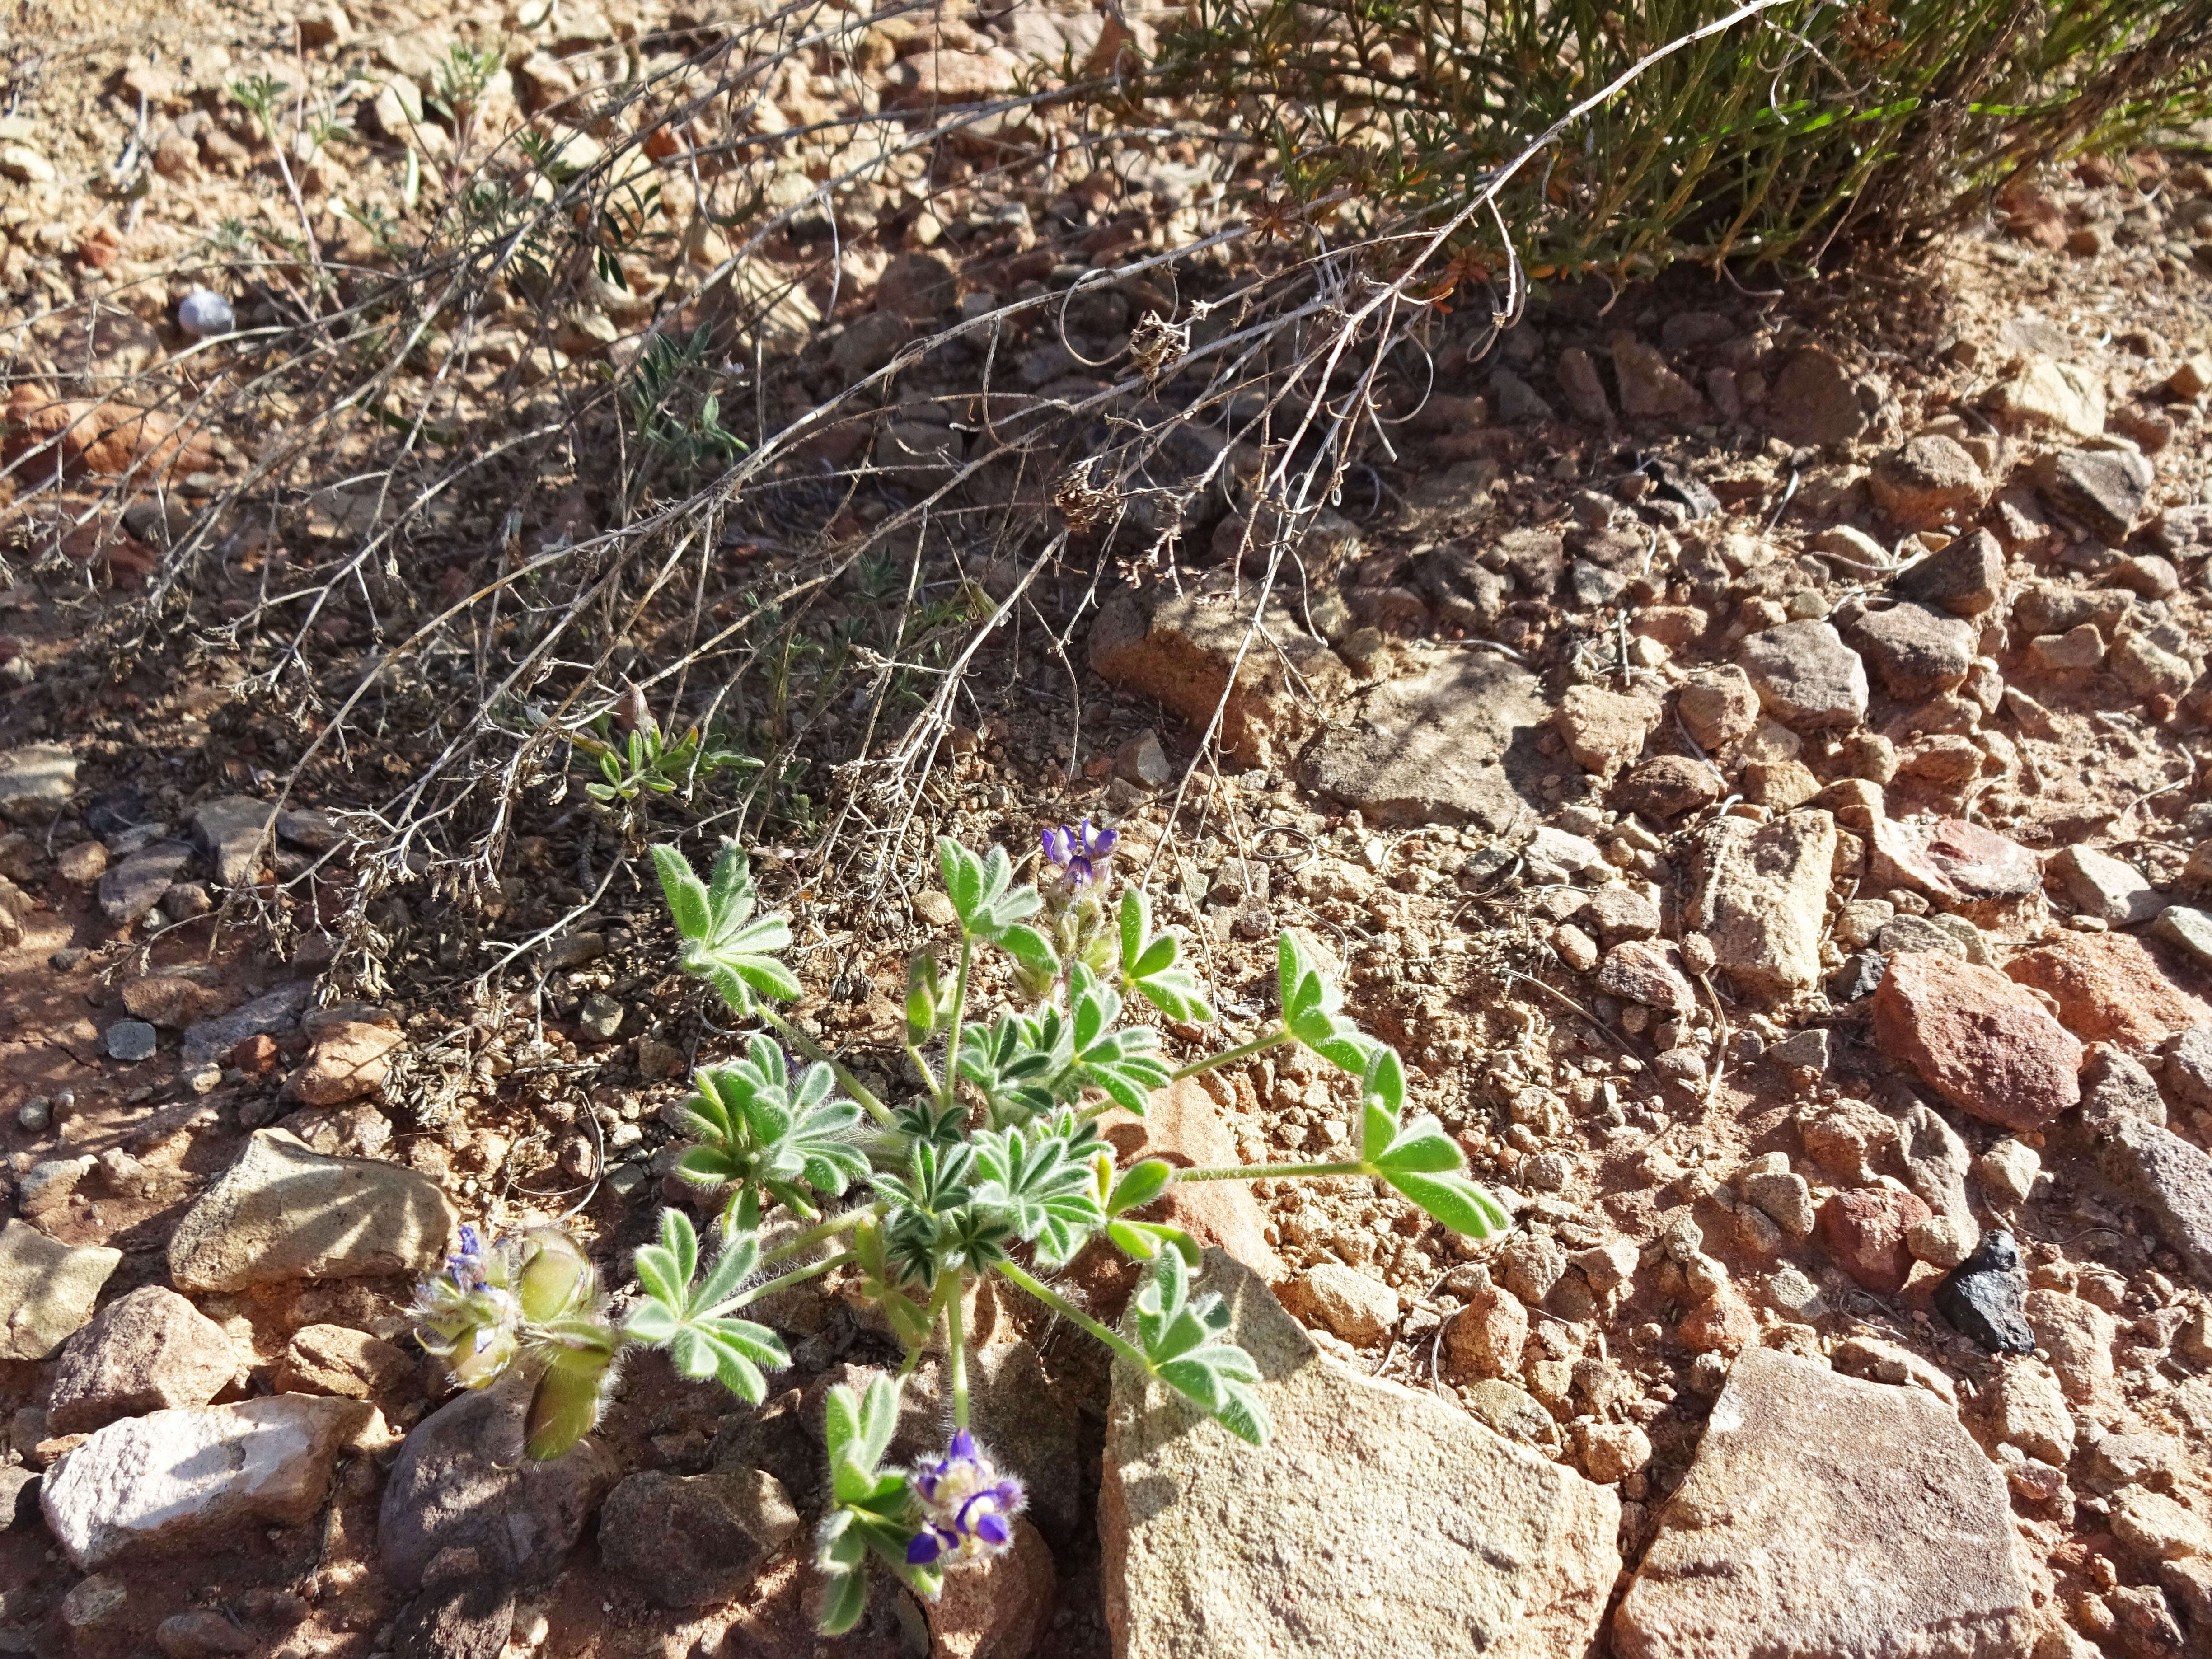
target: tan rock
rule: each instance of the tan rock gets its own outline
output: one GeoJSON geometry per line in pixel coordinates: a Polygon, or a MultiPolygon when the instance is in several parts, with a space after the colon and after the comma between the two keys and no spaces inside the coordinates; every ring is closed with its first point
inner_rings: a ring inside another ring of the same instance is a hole
{"type": "Polygon", "coordinates": [[[1264,1381],[1256,1388],[1273,1428],[1273,1444],[1261,1451],[1234,1439],[1164,1387],[1117,1366],[1100,1504],[1107,1619],[1119,1659],[1544,1659],[1585,1653],[1595,1640],[1620,1563],[1614,1494],[1515,1444],[1430,1395],[1362,1376],[1325,1358],[1257,1279],[1218,1252],[1209,1252],[1200,1289],[1223,1292],[1232,1312],[1230,1335],[1254,1356],[1264,1381]]]}
{"type": "Polygon", "coordinates": [[[1721,818],[1705,834],[1701,848],[1705,875],[1688,925],[1706,934],[1718,965],[1739,991],[1774,999],[1808,988],[1819,981],[1826,906],[1837,847],[1836,823],[1829,813],[1817,809],[1792,812],[1762,826],[1733,816],[1721,818]]]}
{"type": "Polygon", "coordinates": [[[405,1388],[416,1375],[415,1363],[402,1349],[368,1333],[335,1324],[314,1324],[298,1330],[272,1369],[272,1380],[279,1391],[368,1399],[405,1388]]]}
{"type": "Polygon", "coordinates": [[[1664,713],[1658,701],[1641,694],[1617,692],[1593,684],[1571,687],[1561,699],[1553,725],[1576,760],[1585,770],[1604,776],[1634,761],[1664,713]]]}
{"type": "Polygon", "coordinates": [[[1689,1474],[1671,1501],[1611,1628],[1619,1659],[1833,1659],[1844,1655],[1912,1655],[1917,1659],[1990,1659],[2028,1650],[2036,1624],[2033,1600],[2015,1562],[2005,1480],[1942,1402],[1924,1391],[1846,1378],[1820,1364],[1771,1350],[1753,1348],[1738,1359],[1712,1411],[1689,1474]]]}
{"type": "Polygon", "coordinates": [[[317,1034],[306,1061],[288,1079],[284,1089],[290,1097],[311,1106],[337,1105],[377,1093],[389,1071],[392,1054],[404,1040],[398,1032],[362,1021],[339,1021],[324,1026],[317,1034]]]}
{"type": "Polygon", "coordinates": [[[297,1279],[398,1274],[428,1270],[441,1262],[459,1216],[437,1184],[416,1171],[386,1162],[319,1155],[283,1131],[261,1130],[179,1223],[169,1243],[171,1279],[185,1291],[229,1291],[297,1279]]]}

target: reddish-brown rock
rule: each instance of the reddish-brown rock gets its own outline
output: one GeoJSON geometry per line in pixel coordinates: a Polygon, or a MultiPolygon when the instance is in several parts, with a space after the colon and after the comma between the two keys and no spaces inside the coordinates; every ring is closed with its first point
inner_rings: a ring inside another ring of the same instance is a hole
{"type": "Polygon", "coordinates": [[[374,1094],[380,1088],[390,1066],[392,1052],[403,1042],[399,1033],[382,1026],[356,1020],[338,1020],[321,1028],[306,1062],[287,1080],[287,1093],[308,1105],[336,1105],[374,1094]]]}
{"type": "Polygon", "coordinates": [[[1911,1228],[1934,1213],[1927,1204],[1915,1194],[1892,1187],[1870,1187],[1840,1191],[1820,1208],[1818,1236],[1833,1261],[1861,1285],[1879,1295],[1895,1295],[1910,1276],[1914,1260],[1906,1240],[1911,1228]]]}
{"type": "Polygon", "coordinates": [[[1455,1379],[1517,1376],[1522,1352],[1530,1330],[1528,1310],[1518,1297],[1493,1284],[1480,1287],[1449,1323],[1443,1336],[1448,1366],[1455,1379]]]}
{"type": "Polygon", "coordinates": [[[2154,942],[2124,933],[2068,933],[2008,963],[2006,971],[2019,983],[2047,993],[2057,1004],[2060,1021],[2080,1037],[2140,1048],[2152,1047],[2184,1029],[2212,1024],[2212,1008],[2178,982],[2187,971],[2176,955],[2154,942]]]}
{"type": "Polygon", "coordinates": [[[1759,1328],[1757,1319],[1746,1300],[1732,1285],[1722,1285],[1705,1300],[1694,1307],[1680,1320],[1677,1334],[1692,1352],[1717,1352],[1730,1358],[1758,1342],[1759,1328]]]}
{"type": "Polygon", "coordinates": [[[2042,872],[2033,854],[1996,832],[1954,818],[1919,824],[1884,817],[1874,821],[1870,866],[1871,888],[1879,891],[1900,887],[1923,893],[1942,908],[1972,915],[1992,912],[2041,890],[2042,872]]]}
{"type": "Polygon", "coordinates": [[[1936,952],[1917,951],[1893,956],[1873,999],[1873,1032],[1881,1053],[1910,1066],[1949,1103],[1973,1116],[2015,1130],[2036,1129],[2079,1102],[2082,1045],[2029,993],[2003,975],[1936,952]]]}
{"type": "Polygon", "coordinates": [[[1695,993],[1685,972],[1680,950],[1670,942],[1655,939],[1627,939],[1612,947],[1599,970],[1596,985],[1603,992],[1650,1007],[1686,1012],[1697,1006],[1695,993]]]}

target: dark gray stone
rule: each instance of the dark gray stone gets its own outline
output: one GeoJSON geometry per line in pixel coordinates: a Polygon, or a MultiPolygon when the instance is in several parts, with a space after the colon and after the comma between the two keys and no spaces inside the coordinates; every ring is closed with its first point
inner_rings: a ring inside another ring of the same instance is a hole
{"type": "Polygon", "coordinates": [[[147,1021],[126,1018],[108,1026],[104,1036],[106,1050],[110,1058],[127,1063],[149,1059],[156,1051],[158,1036],[155,1028],[147,1021]]]}
{"type": "Polygon", "coordinates": [[[410,1601],[395,1622],[389,1650],[400,1659],[499,1659],[512,1633],[515,1606],[514,1592],[507,1583],[477,1577],[425,1591],[410,1601]]]}
{"type": "Polygon", "coordinates": [[[612,1480],[606,1455],[588,1437],[559,1459],[536,1462],[523,1456],[526,1415],[534,1378],[512,1376],[488,1390],[462,1394],[428,1418],[410,1434],[388,1477],[380,1509],[378,1547],[387,1577],[404,1589],[417,1589],[434,1559],[448,1548],[476,1551],[484,1572],[503,1582],[551,1579],[612,1480]]]}
{"type": "Polygon", "coordinates": [[[258,870],[261,848],[276,811],[270,802],[234,794],[204,802],[195,809],[191,821],[195,840],[211,861],[218,882],[228,888],[241,885],[250,881],[258,870]]]}
{"type": "Polygon", "coordinates": [[[758,1468],[731,1468],[689,1477],[648,1470],[631,1474],[613,1488],[602,1510],[599,1528],[599,1550],[605,1566],[661,1607],[693,1607],[731,1601],[742,1594],[765,1563],[799,1528],[799,1517],[781,1483],[758,1468]]]}
{"type": "Polygon", "coordinates": [[[1976,1250],[1938,1283],[1932,1295],[1938,1310],[1956,1329],[1991,1353],[2028,1353],[2037,1346],[2023,1311],[2028,1280],[2013,1236],[2000,1228],[1985,1231],[1976,1250]]]}
{"type": "Polygon", "coordinates": [[[110,866],[101,877],[98,889],[99,905],[111,923],[121,927],[136,921],[157,905],[167,890],[191,857],[191,848],[179,841],[157,840],[110,866]]]}
{"type": "Polygon", "coordinates": [[[2100,1121],[2089,1118],[2086,1102],[2084,1115],[2094,1138],[2096,1170],[2103,1180],[2119,1196],[2151,1212],[2163,1242],[2187,1261],[2198,1281],[2212,1286],[2212,1156],[2156,1123],[2126,1112],[2113,1112],[2100,1121]]]}
{"type": "Polygon", "coordinates": [[[1847,956],[1839,968],[1831,975],[1826,986],[1831,1001],[1844,1005],[1871,995],[1880,983],[1886,967],[1886,958],[1877,952],[1863,951],[1847,956]]]}
{"type": "Polygon", "coordinates": [[[180,1058],[189,1066],[222,1059],[241,1041],[254,1036],[278,1036],[292,1032],[313,996],[313,981],[303,980],[286,984],[222,1015],[195,1023],[185,1030],[180,1058]]]}
{"type": "Polygon", "coordinates": [[[1523,378],[1511,372],[1501,369],[1492,375],[1491,388],[1496,400],[1498,419],[1510,424],[1550,422],[1556,418],[1551,407],[1523,378]]]}

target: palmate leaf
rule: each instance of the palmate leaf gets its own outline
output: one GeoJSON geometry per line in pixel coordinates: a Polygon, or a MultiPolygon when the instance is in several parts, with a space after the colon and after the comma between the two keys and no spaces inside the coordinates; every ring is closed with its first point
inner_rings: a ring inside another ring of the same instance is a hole
{"type": "Polygon", "coordinates": [[[1363,1173],[1378,1176],[1448,1228],[1479,1240],[1510,1229],[1510,1217],[1497,1200],[1466,1176],[1462,1151],[1431,1115],[1401,1121],[1405,1088],[1402,1064],[1394,1048],[1377,1043],[1364,1074],[1361,1133],[1363,1173]]]}
{"type": "Polygon", "coordinates": [[[1149,900],[1141,889],[1133,885],[1125,889],[1119,915],[1120,963],[1124,989],[1133,989],[1170,1019],[1209,1024],[1214,1018],[1213,1011],[1200,993],[1195,978],[1179,963],[1180,944],[1172,934],[1152,933],[1149,900]]]}
{"type": "Polygon", "coordinates": [[[906,1474],[881,1468],[898,1419],[898,1391],[889,1378],[878,1374],[864,1390],[846,1383],[831,1388],[825,1402],[825,1442],[830,1467],[833,1507],[817,1533],[816,1565],[826,1581],[820,1629],[834,1635],[852,1627],[866,1607],[868,1562],[872,1556],[921,1595],[934,1601],[942,1587],[939,1569],[908,1565],[904,1556],[917,1528],[908,1521],[915,1504],[906,1474]]]}
{"type": "Polygon", "coordinates": [[[1218,1294],[1210,1293],[1193,1302],[1188,1297],[1188,1270],[1182,1253],[1170,1249],[1158,1254],[1147,1279],[1131,1301],[1129,1320],[1150,1372],[1218,1419],[1228,1430],[1256,1446],[1266,1446],[1269,1432],[1266,1415],[1254,1387],[1261,1379],[1256,1364],[1246,1352],[1223,1338],[1230,1322],[1229,1311],[1218,1294]]]}
{"type": "Polygon", "coordinates": [[[677,1166],[684,1178],[708,1187],[731,1182],[759,1188],[805,1215],[817,1212],[808,1193],[836,1197],[869,1173],[866,1152],[852,1139],[861,1121],[859,1107],[833,1095],[835,1079],[830,1066],[817,1062],[791,1076],[777,1044],[757,1034],[750,1040],[745,1059],[729,1066],[701,1068],[693,1078],[698,1092],[684,1103],[682,1121],[700,1143],[685,1152],[677,1166]]]}
{"type": "Polygon", "coordinates": [[[1301,943],[1286,929],[1279,940],[1279,984],[1284,1026],[1298,1042],[1356,1077],[1364,1074],[1376,1044],[1340,1012],[1341,992],[1321,974],[1301,943]]]}
{"type": "Polygon", "coordinates": [[[1142,1116],[1152,1091],[1167,1085],[1171,1070],[1156,1053],[1158,1034],[1142,1025],[1115,1030],[1123,1004],[1120,993],[1079,963],[1071,971],[1070,1064],[1057,1092],[1064,1098],[1073,1091],[1067,1085],[1097,1087],[1124,1109],[1142,1116]]]}
{"type": "Polygon", "coordinates": [[[1004,848],[995,845],[981,859],[948,836],[939,840],[940,873],[964,933],[1000,945],[1025,962],[1033,960],[1040,950],[1046,959],[1052,957],[1050,945],[1033,929],[1021,928],[1021,934],[1036,936],[1009,940],[1009,933],[1042,907],[1042,897],[1032,885],[1012,886],[1012,866],[1004,848]]]}
{"type": "Polygon", "coordinates": [[[1077,1152],[1068,1136],[1019,1128],[979,1133],[975,1138],[976,1150],[975,1205],[1000,1212],[1021,1239],[1036,1244],[1039,1259],[1050,1267],[1066,1264],[1106,1218],[1097,1198],[1095,1176],[1085,1153],[1077,1152]]]}
{"type": "Polygon", "coordinates": [[[633,1260],[645,1297],[632,1310],[624,1326],[625,1335],[647,1346],[667,1349],[678,1373],[695,1379],[716,1378],[732,1392],[754,1404],[764,1398],[765,1384],[759,1367],[781,1370],[791,1363],[781,1340],[768,1328],[720,1313],[758,1262],[757,1242],[750,1232],[726,1234],[723,1249],[703,1279],[694,1285],[699,1255],[696,1235],[687,1215],[672,1208],[663,1210],[659,1241],[639,1248],[633,1260]]]}
{"type": "Polygon", "coordinates": [[[1068,1061],[1061,1022],[1054,1019],[1049,1036],[1043,1021],[1018,1013],[1009,1013],[988,1028],[980,1024],[965,1027],[962,1034],[959,1074],[985,1096],[994,1124],[1021,1121],[1049,1111],[1056,1101],[1053,1083],[1066,1068],[1068,1061]]]}
{"type": "Polygon", "coordinates": [[[708,979],[735,1012],[750,1013],[758,997],[790,1001],[801,994],[798,980],[778,958],[791,943],[787,923],[781,915],[755,916],[757,901],[745,855],[734,842],[724,843],[708,882],[701,883],[679,850],[666,845],[652,848],[656,871],[678,933],[684,940],[682,964],[686,972],[708,979]]]}

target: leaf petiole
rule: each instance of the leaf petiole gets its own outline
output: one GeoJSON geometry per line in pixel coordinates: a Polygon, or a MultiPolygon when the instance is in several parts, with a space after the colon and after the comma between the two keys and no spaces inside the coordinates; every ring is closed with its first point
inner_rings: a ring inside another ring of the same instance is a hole
{"type": "Polygon", "coordinates": [[[787,1018],[763,1001],[757,1011],[793,1045],[810,1059],[828,1065],[848,1096],[866,1110],[881,1125],[887,1127],[893,1124],[892,1114],[875,1095],[859,1082],[851,1071],[787,1018]]]}
{"type": "Polygon", "coordinates": [[[1279,1025],[1273,1031],[1263,1034],[1249,1042],[1218,1054],[1189,1063],[1170,1073],[1170,1080],[1180,1080],[1241,1060],[1296,1040],[1286,1028],[1279,1025]]]}
{"type": "Polygon", "coordinates": [[[1346,1175],[1374,1175],[1379,1173],[1358,1160],[1343,1161],[1220,1166],[1176,1170],[1173,1184],[1202,1182],[1249,1180],[1277,1176],[1312,1176],[1346,1175]]]}
{"type": "Polygon", "coordinates": [[[1002,1260],[996,1264],[996,1270],[1011,1282],[1108,1346],[1113,1352],[1150,1374],[1153,1367],[1143,1351],[1011,1261],[1002,1260]]]}

